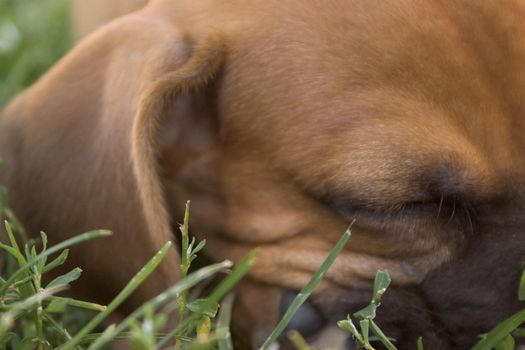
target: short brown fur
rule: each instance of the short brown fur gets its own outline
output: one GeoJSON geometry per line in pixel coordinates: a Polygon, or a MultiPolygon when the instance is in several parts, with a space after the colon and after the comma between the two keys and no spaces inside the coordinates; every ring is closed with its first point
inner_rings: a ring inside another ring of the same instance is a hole
{"type": "MultiPolygon", "coordinates": [[[[279,317],[280,296],[285,289],[297,290],[306,283],[351,220],[356,219],[352,239],[328,273],[313,300],[327,321],[359,307],[377,269],[388,269],[395,284],[390,309],[385,301],[385,326],[393,328],[401,349],[411,348],[416,334],[424,335],[429,349],[462,349],[475,341],[476,336],[519,307],[515,297],[483,285],[477,302],[487,306],[497,300],[501,307],[480,316],[475,305],[460,312],[453,304],[470,293],[465,279],[490,275],[501,281],[501,288],[515,289],[525,247],[523,233],[525,198],[525,107],[525,7],[518,1],[308,1],[183,2],[156,0],[140,11],[117,20],[86,39],[34,86],[12,102],[4,114],[0,130],[0,151],[8,166],[1,182],[9,188],[13,206],[33,233],[42,228],[56,241],[90,228],[110,228],[116,233],[110,240],[91,243],[74,251],[72,263],[87,268],[81,291],[106,301],[172,235],[185,201],[192,199],[192,226],[199,239],[208,238],[206,255],[212,260],[239,259],[259,245],[260,255],[247,280],[240,287],[236,308],[237,328],[251,346],[257,346],[279,317]],[[87,289],[94,284],[104,285],[97,291],[87,289]],[[483,264],[490,259],[504,263],[483,264]],[[421,320],[412,325],[416,313],[421,320]]],[[[178,280],[175,249],[172,256],[127,306],[135,305],[178,280]]]]}

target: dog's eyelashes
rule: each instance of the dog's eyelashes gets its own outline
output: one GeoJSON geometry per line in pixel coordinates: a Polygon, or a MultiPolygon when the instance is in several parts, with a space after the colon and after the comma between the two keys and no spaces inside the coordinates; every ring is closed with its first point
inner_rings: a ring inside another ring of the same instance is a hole
{"type": "Polygon", "coordinates": [[[377,204],[372,201],[368,202],[361,200],[349,199],[343,196],[318,198],[318,201],[325,205],[331,210],[347,220],[372,218],[373,219],[397,219],[410,220],[411,218],[418,219],[428,219],[442,222],[445,224],[460,224],[469,232],[474,231],[475,219],[475,214],[474,206],[463,198],[456,196],[450,196],[440,195],[434,199],[417,201],[409,201],[390,204],[377,204]]]}
{"type": "Polygon", "coordinates": [[[460,225],[466,233],[474,232],[475,228],[476,218],[475,213],[476,213],[474,205],[462,199],[453,197],[449,198],[442,196],[439,199],[432,201],[412,202],[404,203],[401,210],[397,213],[406,217],[412,216],[432,219],[447,224],[451,224],[460,225]]]}

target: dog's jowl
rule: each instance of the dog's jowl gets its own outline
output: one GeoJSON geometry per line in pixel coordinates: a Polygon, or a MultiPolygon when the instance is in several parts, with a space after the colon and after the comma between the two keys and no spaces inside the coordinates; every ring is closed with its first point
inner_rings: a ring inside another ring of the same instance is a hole
{"type": "MultiPolygon", "coordinates": [[[[8,188],[13,207],[30,232],[47,231],[54,243],[88,229],[105,228],[115,231],[112,238],[75,248],[71,263],[86,270],[75,292],[102,302],[114,296],[127,281],[164,242],[174,238],[173,224],[181,218],[184,202],[192,200],[192,229],[208,240],[206,256],[213,261],[241,259],[251,248],[260,247],[257,262],[237,291],[234,321],[237,337],[248,346],[257,348],[275,325],[292,295],[306,284],[350,222],[355,219],[352,237],[311,299],[293,322],[315,344],[332,324],[369,303],[372,282],[377,269],[387,270],[394,281],[383,301],[377,321],[400,349],[414,349],[418,337],[422,335],[426,349],[467,349],[496,324],[524,306],[517,299],[517,289],[525,251],[525,3],[515,0],[342,1],[254,0],[236,2],[152,0],[144,9],[116,20],[86,38],[39,81],[10,104],[1,119],[0,152],[7,165],[0,182],[8,188]]],[[[175,248],[169,258],[124,308],[126,312],[177,281],[178,259],[175,248]]]]}

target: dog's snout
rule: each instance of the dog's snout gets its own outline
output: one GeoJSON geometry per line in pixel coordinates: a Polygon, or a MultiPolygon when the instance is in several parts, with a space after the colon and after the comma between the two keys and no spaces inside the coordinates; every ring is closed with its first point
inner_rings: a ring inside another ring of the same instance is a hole
{"type": "MultiPolygon", "coordinates": [[[[305,302],[299,309],[292,319],[287,328],[287,329],[291,330],[293,329],[298,331],[302,336],[308,337],[319,332],[324,324],[323,318],[321,314],[314,306],[307,302],[305,302]]],[[[284,293],[281,301],[280,310],[281,318],[284,314],[293,301],[296,296],[295,292],[288,291],[284,293]]]]}

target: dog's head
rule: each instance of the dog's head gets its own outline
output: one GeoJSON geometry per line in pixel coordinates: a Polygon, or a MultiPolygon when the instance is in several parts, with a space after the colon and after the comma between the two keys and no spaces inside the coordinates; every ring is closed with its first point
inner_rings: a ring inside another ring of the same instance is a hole
{"type": "MultiPolygon", "coordinates": [[[[378,269],[388,270],[393,280],[377,320],[401,349],[412,348],[420,335],[430,349],[463,349],[476,342],[476,337],[520,307],[515,294],[525,252],[525,66],[525,7],[513,2],[466,2],[275,1],[231,3],[204,1],[192,5],[154,0],[146,9],[119,20],[89,38],[45,78],[9,108],[4,123],[3,149],[13,169],[7,176],[15,207],[31,227],[64,234],[105,224],[117,233],[113,243],[125,242],[137,265],[169,235],[167,225],[181,217],[183,202],[192,200],[192,226],[200,238],[208,238],[208,257],[213,260],[239,259],[256,246],[261,251],[248,279],[239,287],[236,314],[239,333],[249,334],[251,346],[259,345],[278,319],[291,294],[304,286],[348,225],[355,218],[351,240],[327,274],[317,293],[293,323],[314,338],[322,326],[344,318],[369,302],[372,279],[378,269]],[[75,198],[74,204],[52,196],[58,188],[75,198]],[[123,205],[124,214],[115,219],[115,205],[123,205]],[[52,212],[34,215],[42,206],[52,212]]],[[[126,279],[130,257],[111,257],[107,264],[118,283],[126,279]]],[[[170,263],[148,292],[158,290],[176,264],[170,263]]],[[[108,245],[91,247],[100,252],[98,265],[103,267],[108,245]]],[[[80,253],[76,259],[86,265],[94,263],[92,254],[80,253]]]]}

